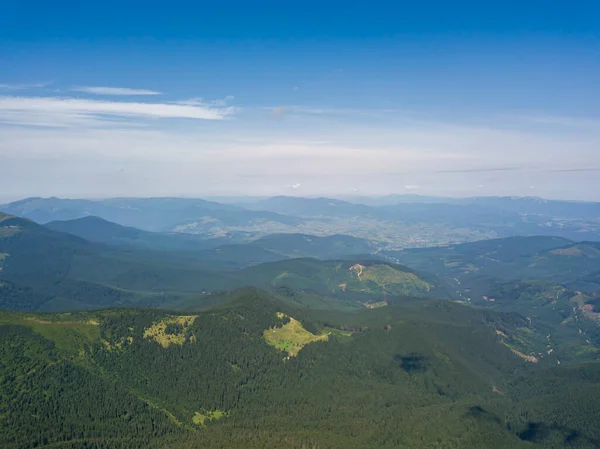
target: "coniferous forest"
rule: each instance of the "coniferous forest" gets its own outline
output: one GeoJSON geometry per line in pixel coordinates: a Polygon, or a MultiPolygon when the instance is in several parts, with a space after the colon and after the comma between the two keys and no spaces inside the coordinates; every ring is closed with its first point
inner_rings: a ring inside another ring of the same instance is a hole
{"type": "MultiPolygon", "coordinates": [[[[549,237],[511,238],[438,248],[345,256],[339,259],[293,258],[300,251],[318,253],[366,248],[365,243],[339,236],[316,241],[304,236],[280,236],[208,249],[177,250],[189,237],[147,233],[91,220],[92,225],[101,226],[103,242],[95,242],[5,214],[0,222],[0,442],[2,448],[277,448],[592,448],[600,446],[600,375],[597,295],[595,246],[549,237]],[[107,241],[132,236],[143,239],[143,247],[107,241]]],[[[80,221],[74,229],[83,234],[80,221]]]]}
{"type": "Polygon", "coordinates": [[[138,309],[108,309],[95,312],[52,314],[3,313],[1,317],[1,423],[3,447],[124,447],[316,447],[528,447],[596,447],[600,442],[598,393],[600,386],[600,364],[592,362],[560,367],[528,363],[499,342],[498,330],[506,334],[523,325],[519,317],[502,313],[492,313],[437,300],[396,298],[389,306],[360,313],[314,313],[296,310],[260,290],[244,289],[231,294],[219,307],[199,313],[138,309]],[[293,357],[269,341],[265,334],[280,332],[298,321],[308,335],[327,335],[327,340],[308,342],[293,357]]]}

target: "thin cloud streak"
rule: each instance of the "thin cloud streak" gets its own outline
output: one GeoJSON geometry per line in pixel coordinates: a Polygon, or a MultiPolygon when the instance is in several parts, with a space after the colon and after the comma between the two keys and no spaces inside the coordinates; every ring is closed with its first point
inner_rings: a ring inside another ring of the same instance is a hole
{"type": "Polygon", "coordinates": [[[500,167],[496,168],[480,168],[464,169],[442,170],[438,170],[437,173],[475,173],[479,172],[483,173],[488,172],[513,171],[520,171],[524,169],[521,167],[500,167]]]}
{"type": "MultiPolygon", "coordinates": [[[[598,167],[597,149],[600,136],[577,127],[568,135],[554,130],[554,126],[527,128],[487,119],[475,124],[455,117],[431,120],[402,112],[381,114],[384,120],[366,120],[362,113],[335,116],[336,120],[323,113],[291,113],[289,119],[276,122],[264,112],[274,109],[249,105],[242,109],[227,104],[233,99],[207,100],[200,98],[136,103],[129,99],[33,98],[0,96],[0,189],[15,191],[24,196],[41,191],[57,194],[80,195],[92,188],[95,195],[109,195],[103,190],[110,182],[113,194],[172,194],[183,191],[246,194],[271,194],[292,192],[294,184],[304,194],[322,194],[359,188],[361,192],[382,194],[398,192],[429,194],[494,194],[511,195],[530,191],[528,186],[535,185],[535,193],[547,196],[573,195],[577,190],[582,198],[594,198],[597,184],[593,173],[555,173],[556,170],[574,170],[598,167]],[[198,122],[209,114],[214,122],[198,122]],[[563,192],[566,179],[573,190],[563,192]],[[53,179],[48,179],[38,173],[50,173],[53,179]],[[221,120],[234,114],[237,120],[221,120]],[[90,184],[89,179],[97,180],[99,187],[90,184]],[[6,124],[30,125],[28,128],[6,124]],[[162,183],[154,183],[158,175],[162,183]]],[[[288,106],[274,110],[287,118],[288,106]]],[[[321,107],[314,112],[326,112],[321,107]]]]}
{"type": "Polygon", "coordinates": [[[22,90],[34,88],[43,88],[48,86],[52,83],[46,82],[44,83],[22,84],[12,84],[0,83],[0,89],[11,90],[22,90]]]}
{"type": "Polygon", "coordinates": [[[98,95],[121,96],[146,96],[161,95],[161,92],[156,91],[152,90],[140,89],[125,88],[119,87],[107,87],[99,86],[95,87],[91,86],[83,86],[81,87],[77,87],[71,88],[72,91],[93,94],[98,95]]]}
{"type": "Polygon", "coordinates": [[[570,168],[568,169],[559,169],[551,170],[549,171],[556,172],[566,172],[564,173],[573,172],[596,172],[600,171],[600,168],[570,168]]]}
{"type": "Polygon", "coordinates": [[[57,97],[18,97],[0,96],[0,123],[18,124],[36,126],[55,126],[59,127],[81,125],[83,121],[90,125],[114,124],[116,120],[163,119],[167,118],[205,120],[222,120],[235,112],[235,107],[211,106],[197,106],[166,103],[121,102],[57,97]]]}

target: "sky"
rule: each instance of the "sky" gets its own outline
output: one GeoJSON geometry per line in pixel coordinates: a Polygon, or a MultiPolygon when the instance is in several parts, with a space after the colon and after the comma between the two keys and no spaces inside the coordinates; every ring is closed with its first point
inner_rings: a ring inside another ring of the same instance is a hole
{"type": "Polygon", "coordinates": [[[275,2],[239,2],[38,1],[1,2],[0,7],[0,202],[32,196],[82,198],[133,196],[320,195],[325,196],[409,194],[457,196],[507,195],[600,201],[600,20],[600,3],[592,1],[346,2],[331,1],[275,2]]]}

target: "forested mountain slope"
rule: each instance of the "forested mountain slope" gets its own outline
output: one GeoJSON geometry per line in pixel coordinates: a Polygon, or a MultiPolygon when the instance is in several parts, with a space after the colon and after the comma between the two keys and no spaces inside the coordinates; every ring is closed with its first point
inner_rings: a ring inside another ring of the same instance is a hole
{"type": "Polygon", "coordinates": [[[600,440],[596,425],[600,411],[596,400],[600,372],[597,364],[550,368],[525,361],[509,350],[496,330],[508,333],[526,324],[521,317],[480,311],[453,303],[430,300],[397,299],[385,308],[354,314],[315,314],[296,310],[258,291],[244,290],[221,306],[208,312],[183,314],[156,310],[111,310],[73,314],[35,315],[1,313],[0,322],[2,364],[0,368],[0,444],[9,448],[49,445],[72,448],[79,447],[284,447],[355,448],[474,447],[595,447],[600,440]],[[578,406],[566,405],[575,398],[578,406]]]}
{"type": "Polygon", "coordinates": [[[46,198],[29,198],[0,206],[0,211],[7,213],[25,217],[40,223],[78,219],[83,217],[94,216],[122,225],[149,231],[170,231],[177,226],[191,226],[197,230],[210,231],[218,225],[225,226],[234,226],[247,225],[254,222],[270,221],[283,224],[298,224],[301,220],[271,212],[251,211],[234,206],[198,199],[176,198],[116,198],[101,200],[46,198]]]}
{"type": "MultiPolygon", "coordinates": [[[[361,240],[336,236],[309,241],[307,236],[287,237],[276,236],[249,244],[233,244],[197,251],[162,251],[88,241],[73,235],[52,230],[28,220],[7,215],[0,225],[0,242],[1,266],[0,307],[17,310],[73,310],[112,306],[150,305],[156,306],[177,300],[181,296],[202,294],[250,285],[265,288],[283,287],[324,295],[337,295],[358,304],[358,300],[371,300],[375,297],[402,294],[422,296],[444,296],[444,291],[433,278],[423,279],[411,270],[385,262],[351,259],[344,261],[321,261],[314,259],[287,260],[281,252],[310,252],[323,254],[336,249],[343,253],[351,248],[365,248],[369,244],[361,240]]],[[[98,224],[106,231],[105,237],[119,231],[121,235],[146,237],[152,233],[119,227],[96,220],[82,219],[77,226],[93,225],[80,235],[93,234],[98,224]]]]}
{"type": "Polygon", "coordinates": [[[114,245],[127,245],[135,247],[158,250],[197,251],[213,248],[218,246],[236,242],[235,238],[219,238],[209,239],[193,234],[151,232],[132,227],[124,226],[93,216],[88,216],[83,218],[61,221],[53,221],[45,224],[44,226],[55,231],[72,234],[80,237],[89,241],[114,245]]]}

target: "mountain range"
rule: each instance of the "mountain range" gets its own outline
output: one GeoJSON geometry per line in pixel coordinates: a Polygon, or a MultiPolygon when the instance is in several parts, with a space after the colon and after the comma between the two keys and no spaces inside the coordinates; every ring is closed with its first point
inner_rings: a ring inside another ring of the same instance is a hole
{"type": "Polygon", "coordinates": [[[195,234],[210,239],[219,237],[238,243],[277,233],[295,233],[323,236],[342,234],[370,240],[383,249],[398,249],[458,243],[497,237],[546,235],[562,237],[578,241],[600,240],[599,204],[595,203],[543,200],[535,198],[488,197],[459,199],[410,196],[389,197],[384,199],[354,198],[369,204],[363,204],[328,198],[307,198],[281,196],[227,204],[197,199],[167,198],[118,198],[102,200],[82,200],[51,198],[30,198],[0,206],[0,211],[31,219],[42,224],[54,221],[62,221],[94,216],[123,226],[156,232],[195,234]]]}
{"type": "Polygon", "coordinates": [[[211,311],[179,313],[144,309],[111,309],[95,312],[35,315],[0,312],[0,350],[3,355],[0,370],[0,402],[3,448],[55,445],[62,447],[102,446],[122,448],[215,447],[451,447],[495,447],[500,448],[565,447],[593,448],[600,442],[596,421],[600,415],[597,400],[600,371],[598,363],[563,367],[538,366],[519,357],[504,342],[504,336],[528,325],[525,319],[506,314],[485,312],[449,302],[397,298],[387,307],[355,313],[320,314],[298,310],[264,293],[247,289],[233,293],[211,311]]]}
{"type": "MultiPolygon", "coordinates": [[[[557,236],[514,236],[423,248],[389,249],[381,239],[334,234],[227,232],[221,235],[151,230],[158,220],[142,229],[89,215],[45,223],[0,212],[0,446],[9,448],[44,447],[168,448],[173,447],[404,447],[591,448],[599,446],[597,393],[600,376],[600,243],[557,236]]],[[[305,222],[331,223],[354,220],[354,204],[318,199],[300,200],[262,199],[259,207],[279,210],[250,211],[233,206],[227,213],[274,214],[305,222]]],[[[393,206],[358,206],[362,219],[376,227],[393,206]]],[[[442,216],[467,205],[446,205],[434,211],[421,204],[411,205],[414,215],[442,216]]],[[[154,220],[148,211],[166,204],[149,200],[150,208],[132,214],[154,220]]]]}

